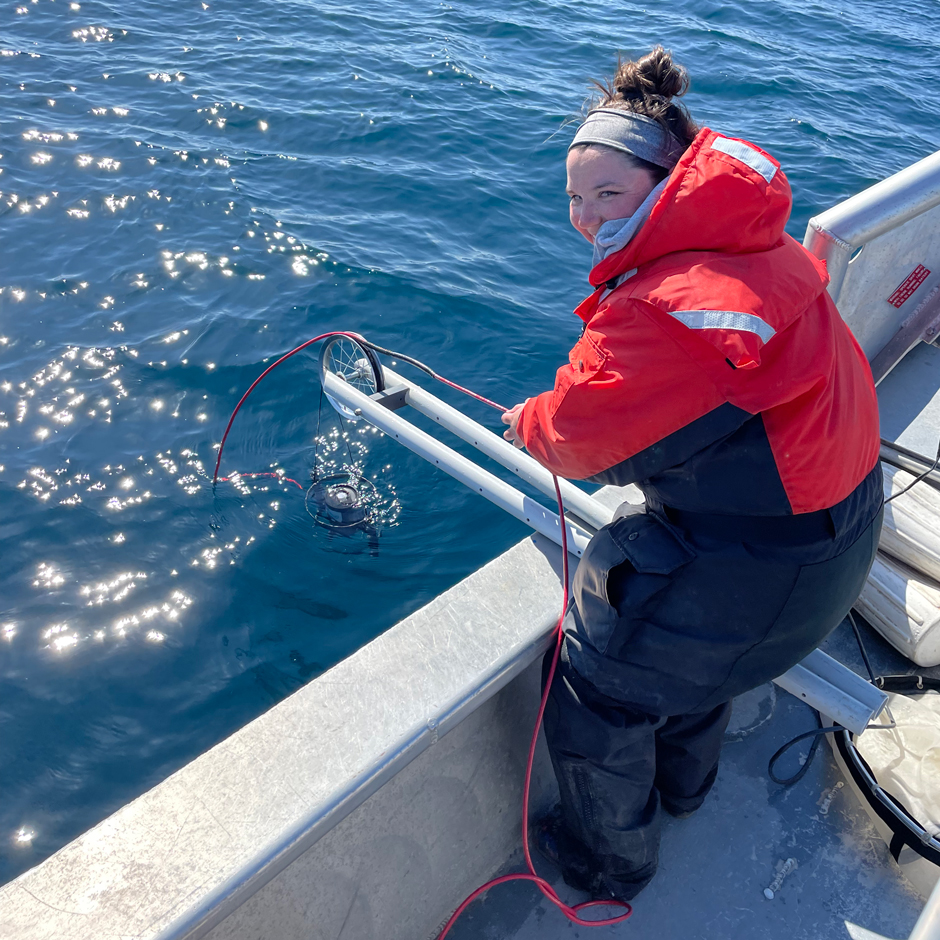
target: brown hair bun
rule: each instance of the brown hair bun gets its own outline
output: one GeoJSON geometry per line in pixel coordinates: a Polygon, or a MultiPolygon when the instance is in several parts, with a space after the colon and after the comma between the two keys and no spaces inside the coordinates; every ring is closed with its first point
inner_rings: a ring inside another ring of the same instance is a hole
{"type": "MultiPolygon", "coordinates": [[[[700,130],[683,105],[675,100],[689,91],[690,79],[685,68],[673,60],[671,52],[657,44],[650,52],[635,60],[618,59],[617,68],[612,78],[591,82],[601,96],[588,103],[593,108],[601,107],[626,110],[649,117],[657,121],[686,147],[690,145],[700,130]]],[[[659,178],[664,178],[667,172],[651,164],[644,164],[659,178]]]]}
{"type": "Polygon", "coordinates": [[[638,98],[650,99],[652,98],[669,99],[682,96],[689,89],[690,81],[686,69],[673,61],[671,54],[661,46],[656,46],[646,55],[634,61],[619,60],[617,70],[610,84],[615,92],[623,99],[638,98]]]}

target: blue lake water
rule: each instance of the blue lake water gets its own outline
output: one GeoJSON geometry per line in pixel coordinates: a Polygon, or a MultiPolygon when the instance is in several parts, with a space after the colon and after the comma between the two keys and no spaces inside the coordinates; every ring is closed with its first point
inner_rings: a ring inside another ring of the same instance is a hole
{"type": "MultiPolygon", "coordinates": [[[[324,329],[353,329],[424,360],[456,380],[509,405],[546,387],[579,331],[571,310],[585,293],[590,247],[568,226],[562,158],[590,79],[609,71],[618,50],[632,55],[662,41],[690,68],[694,86],[686,101],[698,122],[758,143],[781,160],[796,193],[790,232],[800,239],[809,216],[940,147],[937,83],[940,6],[922,1],[830,3],[794,0],[636,2],[308,2],[13,0],[0,10],[0,698],[0,883],[30,867],[521,538],[524,528],[390,441],[359,427],[349,429],[351,452],[391,509],[377,555],[361,540],[334,538],[312,524],[299,487],[266,476],[212,490],[208,474],[231,406],[272,358],[324,329]]],[[[320,398],[315,355],[300,355],[271,374],[239,417],[224,456],[223,472],[283,472],[307,486],[320,398]]],[[[483,421],[499,421],[485,407],[444,395],[483,421]]],[[[327,411],[322,431],[343,430],[327,411]]]]}

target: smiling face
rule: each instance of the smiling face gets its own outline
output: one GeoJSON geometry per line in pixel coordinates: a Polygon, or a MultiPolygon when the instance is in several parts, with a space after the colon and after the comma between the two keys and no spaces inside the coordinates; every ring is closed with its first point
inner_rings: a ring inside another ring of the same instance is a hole
{"type": "Polygon", "coordinates": [[[598,229],[606,221],[632,216],[656,185],[654,174],[647,169],[637,167],[628,155],[604,146],[589,145],[572,148],[567,157],[567,189],[571,224],[592,244],[598,229]]]}

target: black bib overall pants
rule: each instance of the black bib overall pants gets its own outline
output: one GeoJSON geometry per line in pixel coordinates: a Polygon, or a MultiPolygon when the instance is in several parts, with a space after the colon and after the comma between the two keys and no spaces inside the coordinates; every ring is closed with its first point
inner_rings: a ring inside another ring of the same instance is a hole
{"type": "Polygon", "coordinates": [[[719,755],[733,697],[777,677],[805,657],[843,620],[864,584],[876,552],[882,519],[882,481],[880,463],[849,497],[831,509],[800,516],[739,517],[677,512],[661,505],[626,506],[592,540],[574,576],[572,601],[565,623],[566,636],[545,715],[546,736],[561,795],[562,828],[557,838],[565,880],[595,896],[631,900],[656,872],[662,809],[679,816],[698,809],[716,778],[719,755]]]}

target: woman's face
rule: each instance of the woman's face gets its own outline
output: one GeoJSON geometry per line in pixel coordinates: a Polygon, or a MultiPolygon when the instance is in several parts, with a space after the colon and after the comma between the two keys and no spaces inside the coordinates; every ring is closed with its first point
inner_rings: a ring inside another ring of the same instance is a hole
{"type": "Polygon", "coordinates": [[[597,231],[605,221],[630,217],[655,187],[656,181],[651,171],[634,166],[627,156],[609,147],[588,145],[572,149],[567,158],[567,188],[571,224],[592,244],[597,231]]]}

